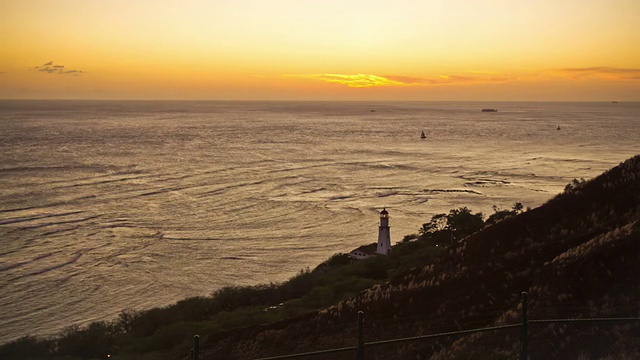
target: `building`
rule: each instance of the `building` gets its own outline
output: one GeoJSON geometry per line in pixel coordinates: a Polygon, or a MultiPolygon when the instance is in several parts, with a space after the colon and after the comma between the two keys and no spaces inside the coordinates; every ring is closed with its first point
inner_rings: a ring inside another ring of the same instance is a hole
{"type": "Polygon", "coordinates": [[[364,245],[352,250],[349,254],[350,257],[358,260],[367,258],[371,256],[380,255],[387,255],[391,248],[389,217],[388,211],[384,208],[380,213],[380,221],[378,239],[377,243],[373,243],[368,245],[364,245]]]}
{"type": "Polygon", "coordinates": [[[377,248],[376,253],[386,255],[391,249],[390,231],[389,222],[389,218],[388,211],[384,207],[380,214],[380,220],[378,240],[378,244],[377,248]]]}
{"type": "Polygon", "coordinates": [[[359,260],[367,258],[371,256],[378,255],[376,251],[377,251],[377,245],[376,243],[372,243],[370,244],[361,246],[353,250],[349,253],[349,256],[353,259],[359,260]]]}

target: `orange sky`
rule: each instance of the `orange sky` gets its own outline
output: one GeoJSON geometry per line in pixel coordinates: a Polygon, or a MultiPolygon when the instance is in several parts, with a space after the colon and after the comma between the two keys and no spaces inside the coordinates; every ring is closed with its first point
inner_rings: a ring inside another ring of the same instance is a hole
{"type": "Polygon", "coordinates": [[[196,1],[106,0],[102,1],[68,0],[44,1],[2,0],[0,10],[0,98],[93,99],[380,100],[640,100],[640,0],[395,0],[391,1],[307,0],[200,0],[196,1]]]}

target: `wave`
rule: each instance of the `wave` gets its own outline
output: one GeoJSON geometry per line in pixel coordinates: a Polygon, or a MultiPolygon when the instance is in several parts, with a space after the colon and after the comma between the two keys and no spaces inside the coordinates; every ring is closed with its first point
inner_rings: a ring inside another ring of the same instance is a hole
{"type": "Polygon", "coordinates": [[[79,226],[74,226],[72,227],[54,230],[53,231],[45,232],[40,235],[42,237],[46,237],[54,235],[58,236],[58,235],[62,234],[66,234],[66,233],[75,231],[79,229],[81,227],[79,226]]]}
{"type": "Polygon", "coordinates": [[[483,195],[483,193],[475,190],[465,189],[425,189],[422,191],[429,193],[465,193],[477,195],[483,195]]]}
{"type": "Polygon", "coordinates": [[[299,195],[313,194],[316,193],[328,190],[328,188],[324,187],[319,187],[321,188],[311,189],[306,191],[302,191],[299,195]]]}
{"type": "Polygon", "coordinates": [[[77,187],[92,186],[107,184],[136,180],[153,177],[155,177],[158,175],[144,175],[142,176],[128,177],[111,179],[81,183],[77,183],[61,186],[56,187],[53,189],[73,188],[77,187]]]}
{"type": "Polygon", "coordinates": [[[221,259],[228,260],[247,260],[247,258],[238,256],[223,256],[219,258],[221,259]]]}
{"type": "Polygon", "coordinates": [[[53,202],[41,204],[40,205],[28,206],[12,208],[4,209],[0,209],[0,213],[8,213],[26,211],[30,210],[43,209],[61,206],[65,205],[69,205],[81,202],[83,200],[94,199],[98,197],[98,195],[92,194],[73,198],[66,200],[53,202]]]}
{"type": "Polygon", "coordinates": [[[5,167],[0,168],[0,175],[6,176],[11,173],[37,172],[50,171],[64,171],[62,172],[83,170],[90,171],[103,171],[104,167],[96,165],[97,166],[87,165],[52,165],[50,166],[27,166],[5,167]]]}
{"type": "Polygon", "coordinates": [[[184,190],[189,188],[191,187],[183,186],[178,186],[180,187],[164,188],[153,191],[142,193],[137,196],[142,197],[148,196],[157,195],[173,192],[184,190]]]}
{"type": "Polygon", "coordinates": [[[100,218],[103,215],[94,215],[92,216],[85,217],[83,218],[70,220],[54,222],[49,222],[40,224],[21,227],[17,229],[23,230],[54,226],[68,224],[83,222],[100,218]]]}
{"type": "Polygon", "coordinates": [[[74,254],[71,258],[64,262],[47,267],[34,271],[14,277],[9,279],[9,281],[15,281],[27,277],[43,274],[75,263],[84,255],[79,252],[74,254]]]}
{"type": "Polygon", "coordinates": [[[465,186],[473,187],[477,187],[496,186],[511,185],[511,182],[503,180],[491,179],[479,179],[472,181],[468,181],[463,184],[465,186]]]}
{"type": "Polygon", "coordinates": [[[30,260],[11,264],[4,265],[0,264],[0,271],[4,271],[13,269],[26,265],[33,263],[33,262],[47,258],[53,255],[53,253],[46,253],[38,256],[30,260]]]}
{"type": "Polygon", "coordinates": [[[328,200],[332,201],[336,201],[352,199],[355,198],[355,195],[353,194],[349,195],[338,195],[329,197],[328,200]]]}
{"type": "Polygon", "coordinates": [[[27,217],[18,217],[4,220],[0,220],[0,225],[5,225],[18,223],[22,222],[26,222],[44,219],[58,217],[62,217],[79,214],[85,212],[81,210],[79,211],[75,211],[63,213],[55,214],[49,214],[39,215],[27,217]]]}
{"type": "MultiPolygon", "coordinates": [[[[178,237],[162,235],[160,238],[161,240],[174,241],[221,241],[228,240],[227,238],[221,237],[178,237]]],[[[242,240],[240,239],[233,239],[236,240],[242,240]]]]}
{"type": "Polygon", "coordinates": [[[387,191],[389,192],[385,192],[376,194],[376,197],[379,198],[384,198],[396,195],[400,194],[399,193],[398,191],[387,191]]]}

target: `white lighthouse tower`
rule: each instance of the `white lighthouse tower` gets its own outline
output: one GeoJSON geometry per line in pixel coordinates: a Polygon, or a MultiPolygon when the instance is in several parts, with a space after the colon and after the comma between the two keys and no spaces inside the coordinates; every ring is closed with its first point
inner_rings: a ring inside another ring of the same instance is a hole
{"type": "Polygon", "coordinates": [[[376,253],[386,255],[391,249],[390,231],[389,222],[389,218],[388,211],[384,207],[380,214],[380,221],[379,230],[378,243],[376,253]]]}

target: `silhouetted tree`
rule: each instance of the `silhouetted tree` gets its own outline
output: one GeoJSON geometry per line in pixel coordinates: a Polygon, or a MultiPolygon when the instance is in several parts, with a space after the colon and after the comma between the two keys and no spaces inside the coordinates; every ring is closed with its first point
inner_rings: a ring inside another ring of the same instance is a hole
{"type": "Polygon", "coordinates": [[[448,227],[455,232],[458,239],[465,237],[483,228],[484,224],[482,212],[474,214],[466,207],[451,210],[447,216],[448,227]]]}
{"type": "Polygon", "coordinates": [[[448,222],[448,215],[443,213],[432,216],[430,223],[424,223],[419,230],[420,235],[424,235],[426,234],[433,233],[447,229],[449,225],[448,222]]]}
{"type": "Polygon", "coordinates": [[[454,237],[458,239],[465,237],[481,229],[484,225],[483,217],[482,213],[473,214],[467,207],[463,207],[450,210],[449,214],[438,214],[433,216],[430,222],[423,224],[419,231],[421,240],[429,240],[436,244],[445,244],[450,242],[454,237]]]}
{"type": "Polygon", "coordinates": [[[514,213],[517,214],[521,213],[523,211],[524,207],[522,203],[520,202],[515,202],[512,208],[514,213]]]}

